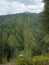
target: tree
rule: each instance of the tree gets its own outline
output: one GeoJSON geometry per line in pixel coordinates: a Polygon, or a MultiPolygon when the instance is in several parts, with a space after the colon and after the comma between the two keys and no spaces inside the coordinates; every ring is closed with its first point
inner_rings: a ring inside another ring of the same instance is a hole
{"type": "Polygon", "coordinates": [[[49,0],[43,0],[44,4],[45,2],[44,9],[44,10],[42,14],[42,25],[43,23],[44,31],[47,33],[49,33],[49,0]]]}
{"type": "Polygon", "coordinates": [[[8,62],[12,56],[14,52],[13,48],[11,48],[11,47],[6,40],[2,42],[0,42],[0,63],[2,63],[4,61],[3,58],[7,58],[6,59],[8,62]]]}

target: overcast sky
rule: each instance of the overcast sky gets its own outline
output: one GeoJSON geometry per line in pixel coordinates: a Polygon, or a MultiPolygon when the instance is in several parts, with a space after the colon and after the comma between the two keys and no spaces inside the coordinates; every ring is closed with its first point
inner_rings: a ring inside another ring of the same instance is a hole
{"type": "Polygon", "coordinates": [[[0,0],[0,15],[11,14],[20,13],[25,12],[38,13],[42,11],[43,11],[44,3],[43,5],[42,0],[0,0]]]}

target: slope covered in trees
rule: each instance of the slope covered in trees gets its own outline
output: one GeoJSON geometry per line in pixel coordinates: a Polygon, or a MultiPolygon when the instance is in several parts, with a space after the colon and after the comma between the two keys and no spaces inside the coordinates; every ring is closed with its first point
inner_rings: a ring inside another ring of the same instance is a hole
{"type": "Polygon", "coordinates": [[[25,58],[29,58],[34,56],[43,54],[48,52],[46,43],[44,41],[45,45],[43,44],[42,44],[44,39],[42,38],[46,35],[44,34],[43,33],[41,29],[41,25],[39,21],[40,17],[40,14],[30,13],[26,13],[28,12],[24,13],[23,13],[11,15],[0,16],[0,51],[1,49],[0,54],[1,59],[0,60],[0,64],[2,62],[3,58],[7,59],[9,61],[11,57],[15,56],[16,55],[20,56],[19,55],[21,56],[22,54],[25,58]],[[46,48],[46,52],[45,50],[46,48]]]}

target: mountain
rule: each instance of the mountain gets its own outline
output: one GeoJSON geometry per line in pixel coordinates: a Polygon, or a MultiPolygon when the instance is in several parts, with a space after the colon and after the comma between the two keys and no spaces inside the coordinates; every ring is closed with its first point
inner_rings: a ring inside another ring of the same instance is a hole
{"type": "Polygon", "coordinates": [[[42,34],[41,29],[41,25],[39,21],[40,16],[38,16],[40,15],[35,13],[23,12],[25,13],[21,13],[12,15],[6,15],[0,16],[0,42],[5,43],[5,40],[7,44],[8,43],[13,49],[14,47],[14,53],[22,52],[28,57],[30,57],[30,56],[38,54],[38,52],[36,53],[35,51],[39,51],[38,47],[38,43],[36,42],[39,42],[42,38],[42,36],[39,36],[42,34]],[[15,51],[16,51],[17,52],[15,52],[15,51]]]}

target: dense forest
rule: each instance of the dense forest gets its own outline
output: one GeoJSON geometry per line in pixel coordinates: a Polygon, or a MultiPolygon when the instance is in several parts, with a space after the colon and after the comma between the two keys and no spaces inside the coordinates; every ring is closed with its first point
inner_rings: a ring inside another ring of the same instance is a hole
{"type": "Polygon", "coordinates": [[[18,65],[43,65],[43,62],[44,63],[47,65],[48,65],[47,62],[49,63],[48,60],[49,62],[49,14],[48,16],[49,12],[49,9],[48,11],[49,8],[48,9],[49,2],[49,1],[45,1],[47,0],[43,1],[45,2],[45,8],[43,12],[39,13],[40,14],[26,12],[12,15],[6,15],[0,16],[0,65],[2,63],[6,63],[10,61],[12,58],[14,62],[15,60],[17,64],[18,62],[18,65]]]}

